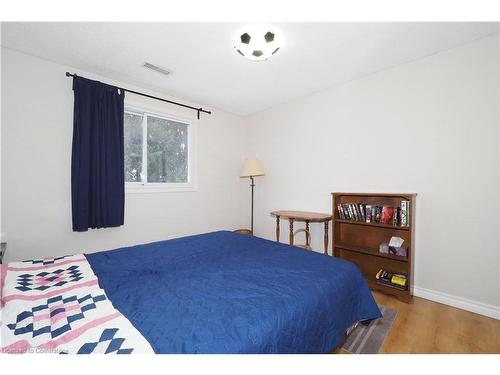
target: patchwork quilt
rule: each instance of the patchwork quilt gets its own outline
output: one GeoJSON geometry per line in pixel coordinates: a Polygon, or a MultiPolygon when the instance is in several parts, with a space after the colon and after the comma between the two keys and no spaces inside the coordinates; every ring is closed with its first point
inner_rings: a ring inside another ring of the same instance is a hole
{"type": "Polygon", "coordinates": [[[99,353],[110,354],[153,353],[152,347],[124,316],[113,307],[104,290],[99,287],[98,280],[84,255],[76,255],[11,263],[7,265],[0,265],[0,289],[2,293],[0,303],[0,353],[37,353],[82,354],[99,353]]]}

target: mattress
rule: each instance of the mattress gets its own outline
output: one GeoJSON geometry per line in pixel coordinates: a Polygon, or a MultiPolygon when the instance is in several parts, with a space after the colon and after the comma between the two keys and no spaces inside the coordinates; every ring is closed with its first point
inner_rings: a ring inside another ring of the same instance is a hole
{"type": "Polygon", "coordinates": [[[341,345],[347,330],[357,322],[382,317],[360,270],[351,262],[256,237],[224,231],[215,232],[85,255],[103,289],[113,304],[147,340],[156,353],[327,353],[341,345]]]}

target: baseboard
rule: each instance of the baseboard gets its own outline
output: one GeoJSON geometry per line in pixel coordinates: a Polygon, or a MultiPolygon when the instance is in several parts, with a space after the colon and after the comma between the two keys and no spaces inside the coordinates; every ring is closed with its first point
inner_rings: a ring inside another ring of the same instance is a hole
{"type": "Polygon", "coordinates": [[[419,297],[458,308],[496,319],[500,321],[500,306],[491,305],[476,301],[460,297],[415,286],[413,289],[413,295],[419,297]]]}

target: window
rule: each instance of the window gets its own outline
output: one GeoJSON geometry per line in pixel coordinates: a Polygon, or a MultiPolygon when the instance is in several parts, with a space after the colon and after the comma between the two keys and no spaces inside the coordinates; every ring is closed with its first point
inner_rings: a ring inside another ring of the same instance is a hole
{"type": "Polygon", "coordinates": [[[194,187],[191,174],[192,170],[192,126],[188,121],[171,118],[167,116],[154,114],[140,110],[126,109],[124,116],[124,151],[125,179],[127,191],[167,191],[193,189],[194,187]]]}

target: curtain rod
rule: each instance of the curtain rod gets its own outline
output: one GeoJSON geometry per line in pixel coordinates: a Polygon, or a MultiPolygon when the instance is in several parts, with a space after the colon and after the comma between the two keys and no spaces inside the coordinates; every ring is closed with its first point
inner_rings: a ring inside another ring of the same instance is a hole
{"type": "MultiPolygon", "coordinates": [[[[115,86],[116,87],[121,90],[138,95],[165,102],[179,106],[191,109],[197,111],[197,115],[198,121],[200,118],[200,114],[201,112],[209,114],[211,114],[211,111],[204,110],[203,108],[198,108],[184,104],[154,96],[131,90],[115,86]]],[[[75,74],[72,74],[68,72],[66,72],[66,76],[69,77],[76,77],[79,75],[75,74]]]]}

